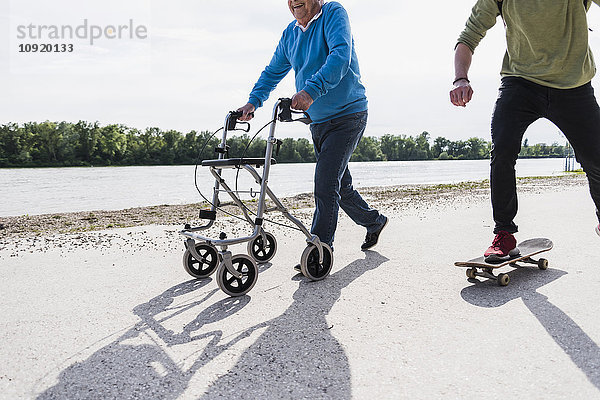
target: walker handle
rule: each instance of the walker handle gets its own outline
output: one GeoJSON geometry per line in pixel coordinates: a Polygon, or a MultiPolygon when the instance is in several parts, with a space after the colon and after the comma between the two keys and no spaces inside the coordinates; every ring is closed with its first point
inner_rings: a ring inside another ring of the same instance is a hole
{"type": "Polygon", "coordinates": [[[300,111],[296,111],[292,110],[291,106],[292,100],[289,98],[280,98],[279,101],[280,102],[279,106],[281,111],[278,115],[278,120],[282,122],[292,122],[299,121],[305,124],[309,124],[313,122],[310,117],[306,112],[300,111]],[[302,118],[294,119],[292,118],[292,114],[302,114],[303,116],[302,118]]]}
{"type": "MultiPolygon", "coordinates": [[[[227,122],[227,131],[240,130],[245,132],[249,132],[250,130],[250,126],[249,122],[241,122],[236,120],[241,117],[243,115],[243,111],[231,111],[228,113],[227,122]],[[245,128],[239,129],[235,128],[240,124],[245,126],[245,128]]],[[[254,113],[250,113],[251,116],[254,117],[254,113]]]]}
{"type": "MultiPolygon", "coordinates": [[[[244,115],[242,111],[231,111],[230,113],[232,118],[238,119],[239,118],[244,115]]],[[[254,112],[251,112],[247,115],[250,115],[253,119],[254,115],[254,112]]]]}

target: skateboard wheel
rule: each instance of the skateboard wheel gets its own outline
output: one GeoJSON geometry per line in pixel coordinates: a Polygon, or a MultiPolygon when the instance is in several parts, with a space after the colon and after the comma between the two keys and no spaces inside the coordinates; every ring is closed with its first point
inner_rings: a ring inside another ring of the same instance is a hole
{"type": "Polygon", "coordinates": [[[541,270],[546,270],[548,267],[548,260],[543,258],[542,258],[538,260],[538,268],[541,270]]]}
{"type": "Polygon", "coordinates": [[[503,274],[499,274],[497,278],[498,284],[501,286],[506,286],[509,284],[510,280],[510,276],[507,274],[501,273],[503,274]]]}
{"type": "Polygon", "coordinates": [[[471,279],[475,279],[476,277],[476,269],[474,268],[470,268],[466,270],[466,276],[471,279]]]}

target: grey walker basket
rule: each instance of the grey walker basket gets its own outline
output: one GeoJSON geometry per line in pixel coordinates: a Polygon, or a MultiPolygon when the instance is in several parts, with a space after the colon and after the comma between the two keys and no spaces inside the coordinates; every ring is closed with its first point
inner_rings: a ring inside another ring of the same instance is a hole
{"type": "Polygon", "coordinates": [[[274,107],[272,120],[264,158],[228,158],[227,136],[229,132],[235,130],[238,124],[250,125],[236,120],[242,116],[241,112],[229,112],[226,117],[221,144],[214,150],[218,155],[218,159],[202,161],[202,167],[208,167],[215,180],[210,211],[206,210],[200,211],[200,218],[209,220],[204,226],[192,227],[188,225],[179,233],[185,237],[186,250],[183,257],[184,268],[192,276],[199,279],[208,278],[216,271],[216,281],[221,290],[230,296],[242,296],[249,292],[254,286],[258,278],[258,264],[267,263],[274,257],[277,249],[277,243],[274,236],[265,230],[265,213],[278,210],[305,235],[307,245],[300,258],[300,268],[303,275],[314,281],[324,279],[330,272],[333,265],[333,254],[331,248],[309,232],[302,222],[292,216],[268,186],[269,174],[272,165],[277,162],[272,158],[275,145],[279,148],[282,142],[275,138],[276,121],[285,122],[299,121],[310,124],[310,118],[304,113],[291,111],[291,98],[278,99],[274,107]],[[227,238],[227,233],[221,232],[218,239],[202,236],[199,232],[211,228],[216,219],[221,191],[227,193],[242,212],[243,218],[253,229],[251,236],[236,238],[227,238]],[[240,191],[232,190],[221,176],[222,169],[242,169],[248,172],[260,187],[256,213],[251,213],[239,196],[240,191]],[[228,246],[247,243],[247,254],[232,254],[228,246]],[[274,204],[273,208],[267,209],[266,202],[268,196],[274,204]],[[292,114],[304,114],[303,118],[293,119],[292,114]],[[262,175],[256,170],[263,167],[262,175]]]}

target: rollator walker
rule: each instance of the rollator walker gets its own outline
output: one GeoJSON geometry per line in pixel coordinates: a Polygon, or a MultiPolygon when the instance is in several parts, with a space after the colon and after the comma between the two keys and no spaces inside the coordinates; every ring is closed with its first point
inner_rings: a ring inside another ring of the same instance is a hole
{"type": "Polygon", "coordinates": [[[218,159],[201,161],[202,167],[208,167],[215,180],[210,210],[200,210],[200,218],[208,221],[205,225],[197,227],[186,226],[179,233],[185,237],[186,250],[183,257],[184,268],[192,276],[199,279],[208,278],[216,271],[216,281],[221,290],[230,296],[242,296],[249,292],[254,286],[258,278],[258,264],[268,263],[275,255],[278,246],[275,237],[265,230],[265,214],[274,211],[279,211],[301,231],[306,237],[307,246],[300,257],[300,268],[303,275],[314,281],[322,280],[329,274],[333,265],[333,254],[331,248],[308,230],[300,220],[292,216],[268,186],[269,174],[272,165],[276,164],[276,160],[272,158],[275,147],[277,155],[282,142],[275,138],[276,123],[299,121],[310,124],[310,118],[304,113],[291,110],[291,99],[283,98],[278,100],[274,107],[269,136],[267,140],[264,158],[228,158],[227,134],[235,130],[249,131],[249,123],[236,121],[242,116],[241,112],[233,111],[228,113],[225,120],[221,144],[214,150],[218,155],[218,159]],[[226,232],[221,232],[218,239],[202,236],[199,232],[210,228],[215,222],[219,208],[219,195],[222,191],[227,193],[243,214],[243,218],[253,229],[251,236],[236,238],[228,238],[226,232]],[[252,212],[240,199],[239,193],[256,193],[251,190],[243,191],[233,190],[221,176],[224,169],[242,169],[248,172],[260,187],[256,213],[252,212]],[[228,246],[247,243],[247,254],[232,254],[228,246]],[[267,196],[274,203],[274,207],[268,209],[266,204],[267,196]],[[293,119],[292,114],[304,114],[302,118],[293,119]],[[248,129],[238,129],[237,125],[245,125],[248,129]],[[263,167],[262,175],[256,170],[263,167]]]}

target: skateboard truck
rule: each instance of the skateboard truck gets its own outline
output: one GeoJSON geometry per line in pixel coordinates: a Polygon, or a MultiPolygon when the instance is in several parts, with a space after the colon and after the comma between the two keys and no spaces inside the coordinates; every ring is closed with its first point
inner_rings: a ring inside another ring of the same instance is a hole
{"type": "MultiPolygon", "coordinates": [[[[507,286],[510,281],[510,276],[505,273],[501,273],[497,275],[493,275],[493,268],[485,267],[478,267],[474,266],[466,270],[466,274],[468,278],[473,279],[477,277],[484,277],[489,279],[496,280],[500,286],[507,286]],[[481,268],[481,272],[477,271],[481,268]]],[[[546,270],[548,267],[548,260],[543,258],[538,259],[540,260],[535,260],[530,257],[525,258],[517,260],[525,263],[537,265],[540,270],[546,270]]],[[[521,267],[516,261],[508,263],[512,267],[521,267]]]]}
{"type": "Polygon", "coordinates": [[[501,273],[497,275],[493,274],[493,268],[481,268],[482,272],[479,272],[477,267],[473,267],[466,270],[466,274],[468,278],[473,279],[477,277],[482,277],[494,280],[496,280],[500,286],[507,286],[510,281],[510,276],[505,273],[501,273]]]}
{"type": "MultiPolygon", "coordinates": [[[[547,259],[541,258],[537,260],[535,260],[530,257],[526,257],[528,258],[517,260],[525,263],[537,265],[540,270],[545,270],[547,269],[549,264],[547,259]]],[[[511,262],[509,265],[513,267],[517,267],[518,265],[516,261],[515,262],[511,262]]]]}

